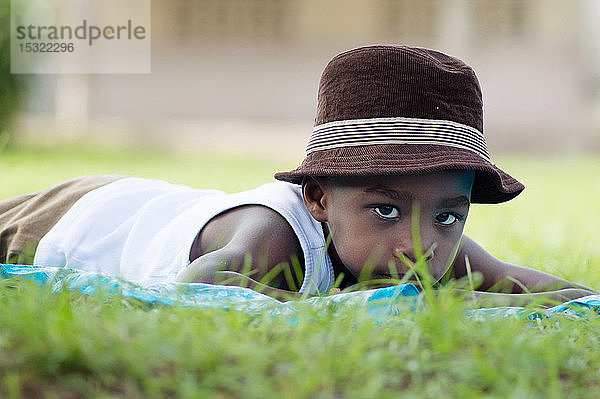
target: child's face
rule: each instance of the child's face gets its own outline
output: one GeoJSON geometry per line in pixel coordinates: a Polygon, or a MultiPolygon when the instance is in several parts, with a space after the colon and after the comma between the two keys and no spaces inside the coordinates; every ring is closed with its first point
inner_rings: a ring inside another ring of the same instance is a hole
{"type": "Polygon", "coordinates": [[[470,197],[474,176],[472,171],[445,171],[418,175],[336,178],[332,181],[320,180],[320,199],[315,202],[315,196],[305,189],[307,207],[315,219],[326,223],[332,235],[332,242],[337,255],[349,272],[358,277],[365,265],[371,265],[372,273],[366,278],[390,278],[390,265],[401,278],[408,269],[396,255],[400,253],[414,261],[416,256],[412,235],[412,222],[413,204],[418,204],[419,227],[423,252],[434,247],[433,255],[428,260],[429,271],[437,281],[442,277],[454,258],[469,210],[470,197]]]}

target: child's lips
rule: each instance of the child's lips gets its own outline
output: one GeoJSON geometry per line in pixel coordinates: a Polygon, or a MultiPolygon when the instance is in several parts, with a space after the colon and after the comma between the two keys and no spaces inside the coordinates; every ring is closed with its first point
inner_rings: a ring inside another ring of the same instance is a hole
{"type": "Polygon", "coordinates": [[[373,278],[378,279],[385,279],[402,280],[405,276],[405,274],[404,273],[400,273],[393,275],[389,273],[374,273],[373,276],[373,278]]]}

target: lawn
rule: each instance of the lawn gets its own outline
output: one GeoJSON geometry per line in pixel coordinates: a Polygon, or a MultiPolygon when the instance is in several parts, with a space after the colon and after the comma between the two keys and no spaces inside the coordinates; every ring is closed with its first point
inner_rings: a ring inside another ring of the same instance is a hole
{"type": "MultiPolygon", "coordinates": [[[[248,315],[231,311],[149,306],[130,300],[89,297],[74,293],[50,294],[43,289],[16,282],[1,282],[0,291],[0,397],[145,397],[287,398],[389,397],[600,398],[600,321],[554,320],[532,323],[512,319],[481,322],[463,318],[464,303],[446,297],[429,305],[424,311],[379,326],[361,310],[340,311],[336,315],[316,314],[310,307],[301,308],[301,317],[295,325],[284,319],[248,315]]],[[[518,199],[499,206],[473,205],[466,232],[493,253],[505,260],[534,267],[600,289],[600,214],[596,208],[600,201],[600,161],[597,156],[564,158],[504,157],[499,164],[523,181],[528,188],[518,199]]],[[[0,198],[40,189],[64,179],[86,174],[116,173],[164,179],[201,188],[220,188],[226,191],[244,190],[271,180],[273,172],[295,167],[299,159],[285,161],[250,159],[210,153],[173,153],[152,149],[10,147],[0,154],[0,198]]]]}

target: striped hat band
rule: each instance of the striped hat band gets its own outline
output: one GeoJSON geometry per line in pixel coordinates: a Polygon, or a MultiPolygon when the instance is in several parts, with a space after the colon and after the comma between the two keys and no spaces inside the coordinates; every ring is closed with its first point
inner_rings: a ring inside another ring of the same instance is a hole
{"type": "Polygon", "coordinates": [[[387,144],[429,144],[446,146],[468,150],[478,155],[487,161],[491,161],[484,137],[480,131],[470,126],[451,121],[400,117],[388,117],[384,118],[376,118],[333,121],[315,126],[308,143],[306,151],[307,155],[317,151],[326,150],[337,148],[387,144]]]}

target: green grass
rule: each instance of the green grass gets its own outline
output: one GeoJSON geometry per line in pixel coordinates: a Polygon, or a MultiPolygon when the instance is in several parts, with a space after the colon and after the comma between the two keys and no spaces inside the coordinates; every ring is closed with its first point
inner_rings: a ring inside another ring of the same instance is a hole
{"type": "Polygon", "coordinates": [[[2,174],[2,184],[0,188],[0,199],[45,188],[59,181],[84,175],[103,174],[119,174],[162,179],[178,184],[185,184],[198,188],[215,188],[231,192],[252,188],[272,180],[272,176],[275,172],[295,168],[299,159],[292,160],[285,162],[269,160],[251,159],[237,155],[216,154],[212,152],[196,153],[191,151],[175,153],[152,148],[68,146],[64,147],[30,146],[24,147],[16,144],[10,146],[2,152],[0,147],[0,170],[2,174]]]}
{"type": "MultiPolygon", "coordinates": [[[[410,318],[376,326],[368,316],[355,309],[340,311],[335,317],[302,307],[300,321],[293,325],[282,319],[252,316],[234,312],[187,308],[151,307],[128,300],[93,298],[74,293],[50,294],[44,289],[14,282],[0,282],[0,397],[145,397],[288,398],[390,397],[600,398],[600,321],[553,320],[531,324],[517,320],[495,320],[483,323],[463,318],[464,303],[446,298],[410,318]]],[[[521,198],[499,206],[473,206],[466,232],[502,259],[547,270],[562,277],[600,288],[600,242],[598,237],[600,193],[600,161],[592,156],[583,158],[531,159],[505,158],[500,164],[529,186],[521,198]]],[[[287,162],[235,158],[214,154],[174,154],[150,149],[32,148],[11,147],[0,154],[0,198],[40,189],[63,179],[91,173],[118,173],[160,178],[201,188],[221,188],[227,191],[247,189],[270,180],[273,172],[295,167],[298,159],[287,162]]]]}

